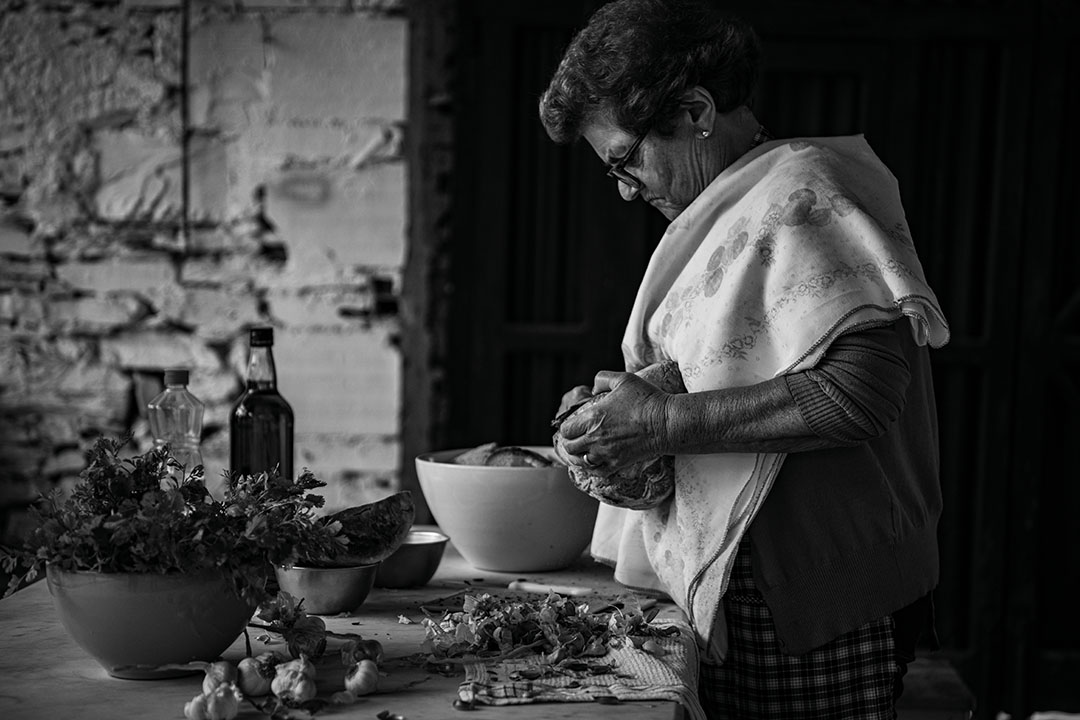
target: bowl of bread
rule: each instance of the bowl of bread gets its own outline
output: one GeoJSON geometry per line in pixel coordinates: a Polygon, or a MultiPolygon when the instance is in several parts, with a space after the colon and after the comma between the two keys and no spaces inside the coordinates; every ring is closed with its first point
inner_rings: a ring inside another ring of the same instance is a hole
{"type": "Polygon", "coordinates": [[[502,572],[540,572],[567,567],[581,557],[590,541],[599,501],[577,489],[571,481],[567,467],[556,457],[553,447],[486,444],[477,447],[446,450],[420,454],[416,459],[418,479],[434,520],[467,562],[478,569],[502,572]]]}

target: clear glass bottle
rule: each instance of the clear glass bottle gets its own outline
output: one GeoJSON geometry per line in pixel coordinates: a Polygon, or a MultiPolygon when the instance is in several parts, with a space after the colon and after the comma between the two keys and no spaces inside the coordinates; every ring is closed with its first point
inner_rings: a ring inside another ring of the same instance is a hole
{"type": "Polygon", "coordinates": [[[244,392],[233,407],[230,418],[230,468],[233,473],[252,474],[271,471],[276,468],[283,477],[293,478],[294,417],[292,408],[277,390],[276,371],[272,350],[273,342],[273,327],[260,327],[251,329],[249,340],[250,345],[244,392]]]}
{"type": "Polygon", "coordinates": [[[184,469],[185,474],[190,473],[194,468],[203,464],[200,448],[204,411],[204,404],[188,390],[189,370],[185,368],[169,368],[164,371],[165,389],[147,404],[148,418],[155,446],[160,447],[168,443],[171,455],[184,469]]]}

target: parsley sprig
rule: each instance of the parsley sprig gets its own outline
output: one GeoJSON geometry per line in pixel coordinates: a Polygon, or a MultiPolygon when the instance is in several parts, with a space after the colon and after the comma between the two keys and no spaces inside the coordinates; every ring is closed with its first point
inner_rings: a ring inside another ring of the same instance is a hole
{"type": "Polygon", "coordinates": [[[267,580],[274,565],[293,565],[302,559],[335,557],[349,545],[340,524],[315,515],[324,499],[310,491],[326,485],[305,469],[295,480],[272,473],[228,476],[224,500],[216,500],[205,486],[202,466],[185,471],[172,458],[166,445],[129,458],[120,455],[129,438],[99,438],[89,451],[85,468],[66,502],[56,489],[31,509],[38,525],[20,549],[0,548],[0,565],[13,576],[4,596],[38,577],[47,563],[66,570],[163,574],[219,571],[230,581],[235,593],[254,606],[268,598],[267,580]]]}

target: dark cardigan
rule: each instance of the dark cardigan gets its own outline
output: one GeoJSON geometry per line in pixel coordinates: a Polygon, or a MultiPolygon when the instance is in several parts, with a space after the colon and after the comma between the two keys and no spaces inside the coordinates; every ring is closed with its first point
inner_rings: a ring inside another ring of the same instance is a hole
{"type": "Polygon", "coordinates": [[[841,445],[835,448],[790,453],[749,531],[755,582],[770,608],[782,647],[788,654],[800,655],[868,622],[897,611],[929,593],[938,583],[939,561],[936,531],[942,507],[939,479],[937,421],[928,349],[915,344],[908,320],[902,319],[896,325],[857,332],[837,340],[817,368],[790,376],[787,385],[811,429],[841,445]]]}

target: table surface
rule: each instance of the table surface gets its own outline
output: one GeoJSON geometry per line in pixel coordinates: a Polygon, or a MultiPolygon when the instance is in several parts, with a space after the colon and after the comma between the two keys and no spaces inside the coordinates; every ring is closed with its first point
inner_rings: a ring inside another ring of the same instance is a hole
{"type": "MultiPolygon", "coordinates": [[[[183,704],[200,692],[202,675],[163,680],[123,680],[113,678],[69,637],[56,615],[46,582],[40,581],[0,601],[0,717],[6,720],[39,719],[183,718],[183,704]]],[[[505,588],[511,580],[524,579],[547,584],[590,588],[611,599],[626,590],[613,580],[610,569],[583,557],[568,568],[557,572],[509,574],[473,569],[450,544],[436,575],[426,587],[415,589],[373,589],[364,604],[350,615],[324,616],[329,630],[345,633],[357,633],[382,643],[386,653],[379,691],[347,706],[328,706],[317,713],[315,718],[373,719],[384,710],[410,720],[443,720],[460,716],[451,706],[464,675],[451,677],[429,672],[408,659],[420,652],[424,631],[420,623],[404,624],[398,621],[401,615],[416,621],[423,617],[420,607],[468,589],[505,588]]],[[[602,720],[681,720],[685,715],[677,702],[637,701],[611,705],[595,703],[554,703],[479,708],[474,715],[480,719],[539,720],[594,718],[602,720]]],[[[344,670],[337,663],[336,678],[331,657],[319,665],[319,695],[327,697],[341,687],[344,670]]],[[[285,650],[281,644],[263,645],[259,630],[249,630],[254,655],[269,649],[285,650]]],[[[243,634],[222,656],[235,663],[246,654],[243,634]]],[[[240,719],[266,717],[246,703],[241,707],[240,719]]],[[[663,603],[660,617],[678,617],[678,609],[663,603]]]]}

